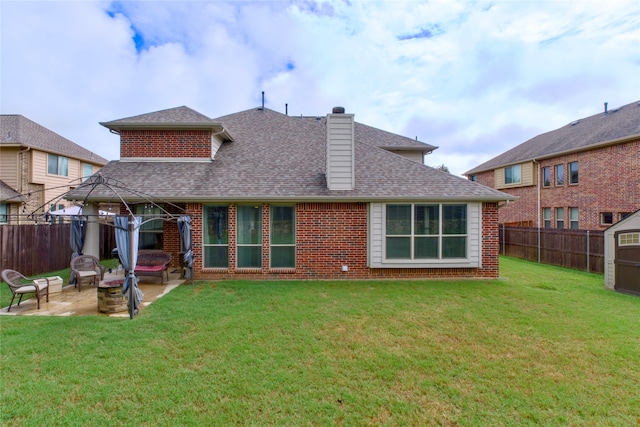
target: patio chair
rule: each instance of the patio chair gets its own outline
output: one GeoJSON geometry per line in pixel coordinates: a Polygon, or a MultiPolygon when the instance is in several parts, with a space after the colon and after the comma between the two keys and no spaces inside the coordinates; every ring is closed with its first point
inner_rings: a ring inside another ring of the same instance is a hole
{"type": "Polygon", "coordinates": [[[17,306],[19,307],[23,294],[34,293],[37,300],[37,308],[40,309],[40,298],[44,295],[46,295],[46,301],[49,302],[49,284],[48,279],[41,279],[37,281],[26,277],[17,271],[9,269],[4,269],[1,274],[2,280],[7,283],[13,295],[7,311],[9,313],[16,295],[20,295],[17,306]]]}
{"type": "Polygon", "coordinates": [[[81,255],[71,259],[70,267],[75,276],[75,286],[80,293],[81,289],[81,286],[87,284],[98,286],[100,281],[104,278],[104,273],[105,269],[96,257],[89,255],[81,255]]]}

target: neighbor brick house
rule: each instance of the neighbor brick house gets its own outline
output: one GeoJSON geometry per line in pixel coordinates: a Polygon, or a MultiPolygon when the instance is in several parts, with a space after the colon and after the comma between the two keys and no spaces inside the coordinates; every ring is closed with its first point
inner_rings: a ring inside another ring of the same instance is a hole
{"type": "Polygon", "coordinates": [[[33,223],[23,213],[41,213],[62,208],[64,203],[60,196],[97,171],[109,161],[21,115],[0,115],[0,224],[10,224],[33,223]]]}
{"type": "Polygon", "coordinates": [[[539,135],[464,173],[469,179],[516,196],[519,198],[500,210],[500,223],[528,226],[565,229],[603,230],[640,209],[640,102],[635,102],[615,109],[608,109],[606,104],[603,112],[588,117],[576,120],[558,129],[539,135]]]}
{"type": "MultiPolygon", "coordinates": [[[[105,166],[96,181],[109,182],[137,215],[165,220],[152,221],[141,230],[141,248],[160,249],[171,253],[177,265],[181,245],[175,221],[166,221],[173,215],[189,214],[193,223],[194,277],[198,279],[239,278],[339,278],[498,277],[498,204],[514,198],[507,194],[423,165],[422,156],[436,147],[355,122],[353,115],[338,107],[324,117],[293,117],[263,108],[255,108],[213,120],[189,108],[181,107],[108,122],[101,124],[120,135],[121,159],[105,166]]],[[[95,204],[115,199],[112,190],[97,184],[90,194],[84,189],[68,196],[95,204]]]]}

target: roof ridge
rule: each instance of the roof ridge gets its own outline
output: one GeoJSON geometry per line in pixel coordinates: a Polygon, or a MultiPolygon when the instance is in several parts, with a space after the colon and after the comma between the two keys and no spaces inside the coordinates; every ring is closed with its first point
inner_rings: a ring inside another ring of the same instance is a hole
{"type": "Polygon", "coordinates": [[[509,149],[466,172],[465,175],[482,172],[500,167],[536,159],[551,157],[569,152],[589,149],[608,144],[615,144],[636,136],[640,136],[640,101],[635,101],[616,108],[574,120],[558,128],[541,133],[509,149]]]}

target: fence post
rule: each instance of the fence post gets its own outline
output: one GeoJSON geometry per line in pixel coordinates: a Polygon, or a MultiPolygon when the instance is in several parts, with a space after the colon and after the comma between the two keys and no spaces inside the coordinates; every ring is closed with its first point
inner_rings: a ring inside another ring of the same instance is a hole
{"type": "Polygon", "coordinates": [[[506,250],[505,246],[506,238],[506,232],[505,225],[503,222],[502,227],[502,255],[506,255],[506,250]]]}
{"type": "Polygon", "coordinates": [[[537,232],[537,262],[540,263],[541,263],[541,229],[538,225],[537,232]]]}
{"type": "Polygon", "coordinates": [[[590,272],[590,241],[589,236],[590,238],[590,233],[588,229],[586,232],[586,262],[587,272],[590,272]]]}

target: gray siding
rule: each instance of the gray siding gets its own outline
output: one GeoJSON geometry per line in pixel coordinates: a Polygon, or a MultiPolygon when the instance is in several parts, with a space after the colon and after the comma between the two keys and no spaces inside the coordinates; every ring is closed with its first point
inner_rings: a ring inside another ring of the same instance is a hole
{"type": "Polygon", "coordinates": [[[326,159],[326,174],[327,186],[329,190],[353,190],[355,186],[354,157],[354,116],[351,114],[329,114],[327,117],[327,136],[326,159]]]}
{"type": "Polygon", "coordinates": [[[467,258],[463,260],[461,259],[443,260],[398,260],[388,261],[384,259],[385,248],[384,244],[385,240],[384,235],[385,207],[385,203],[372,203],[370,206],[369,217],[369,267],[376,268],[409,268],[413,267],[420,268],[478,268],[482,267],[482,252],[481,248],[482,232],[482,203],[467,203],[468,227],[468,237],[467,258]]]}

